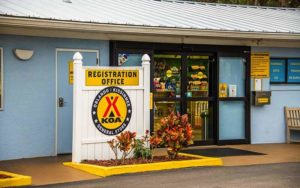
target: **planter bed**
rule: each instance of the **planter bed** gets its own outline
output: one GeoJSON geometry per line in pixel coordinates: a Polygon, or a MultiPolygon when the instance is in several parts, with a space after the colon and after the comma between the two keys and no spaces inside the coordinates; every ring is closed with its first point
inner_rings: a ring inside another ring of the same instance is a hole
{"type": "Polygon", "coordinates": [[[130,158],[126,159],[124,163],[122,165],[121,160],[114,161],[116,160],[85,160],[81,162],[84,164],[88,164],[102,166],[108,167],[119,166],[131,165],[142,164],[148,164],[162,162],[180,161],[187,160],[199,159],[194,157],[189,156],[179,155],[176,159],[172,160],[171,160],[166,156],[154,156],[153,161],[140,159],[130,158]]]}
{"type": "Polygon", "coordinates": [[[7,172],[1,171],[0,172],[0,187],[11,187],[22,186],[31,185],[32,181],[31,177],[27,176],[20,175],[7,172]]]}
{"type": "Polygon", "coordinates": [[[104,177],[113,175],[122,174],[142,172],[151,171],[161,170],[174,169],[191,167],[208,166],[222,166],[223,164],[221,158],[216,158],[200,156],[187,154],[180,154],[182,160],[164,160],[164,162],[156,162],[140,164],[121,165],[115,166],[101,166],[93,164],[80,163],[76,163],[70,162],[64,163],[64,165],[79,169],[92,174],[104,177]]]}

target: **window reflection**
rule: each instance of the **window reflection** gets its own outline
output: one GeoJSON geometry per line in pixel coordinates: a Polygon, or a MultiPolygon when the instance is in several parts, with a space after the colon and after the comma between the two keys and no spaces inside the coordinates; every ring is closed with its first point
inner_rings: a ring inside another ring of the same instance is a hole
{"type": "Polygon", "coordinates": [[[122,53],[118,53],[118,66],[141,66],[141,61],[143,54],[138,54],[122,53]]]}

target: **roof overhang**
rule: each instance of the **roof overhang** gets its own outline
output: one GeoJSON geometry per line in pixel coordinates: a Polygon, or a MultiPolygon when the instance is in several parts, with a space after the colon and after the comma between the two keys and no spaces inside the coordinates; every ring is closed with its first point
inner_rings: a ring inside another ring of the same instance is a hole
{"type": "Polygon", "coordinates": [[[113,40],[134,41],[155,42],[174,43],[197,44],[233,45],[258,46],[289,47],[300,47],[300,33],[279,33],[257,32],[227,31],[190,29],[177,28],[156,27],[125,25],[107,24],[91,23],[71,21],[51,20],[27,18],[3,16],[0,16],[0,34],[24,35],[29,36],[54,37],[65,38],[95,39],[98,40],[113,40]]]}

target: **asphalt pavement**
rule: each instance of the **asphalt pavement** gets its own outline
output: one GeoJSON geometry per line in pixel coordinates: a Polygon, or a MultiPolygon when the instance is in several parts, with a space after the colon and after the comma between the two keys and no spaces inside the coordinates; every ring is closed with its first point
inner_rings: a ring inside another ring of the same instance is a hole
{"type": "Polygon", "coordinates": [[[80,188],[86,187],[87,188],[163,188],[228,188],[270,188],[268,187],[277,188],[300,188],[300,163],[280,163],[278,164],[269,164],[245,166],[223,167],[202,167],[182,169],[150,172],[134,174],[121,175],[108,177],[95,180],[49,185],[39,187],[48,188],[80,188]]]}

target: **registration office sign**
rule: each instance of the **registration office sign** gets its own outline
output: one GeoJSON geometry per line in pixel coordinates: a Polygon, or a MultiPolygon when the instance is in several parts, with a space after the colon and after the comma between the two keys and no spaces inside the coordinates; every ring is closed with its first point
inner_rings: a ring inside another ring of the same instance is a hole
{"type": "Polygon", "coordinates": [[[139,84],[139,71],[137,70],[86,70],[85,74],[86,80],[86,86],[138,86],[139,84]]]}
{"type": "Polygon", "coordinates": [[[77,52],[74,56],[74,74],[73,97],[73,130],[72,161],[79,163],[83,160],[92,160],[96,158],[103,160],[107,160],[112,159],[113,155],[107,141],[126,130],[130,130],[135,132],[139,135],[144,135],[145,131],[150,129],[150,58],[146,53],[143,57],[141,66],[129,67],[87,66],[83,66],[81,53],[77,52]]]}
{"type": "Polygon", "coordinates": [[[98,130],[102,133],[106,135],[116,135],[122,132],[128,125],[130,121],[132,112],[132,107],[130,99],[127,93],[122,89],[118,87],[107,87],[99,92],[96,96],[93,102],[92,107],[92,117],[94,124],[98,130]]]}

